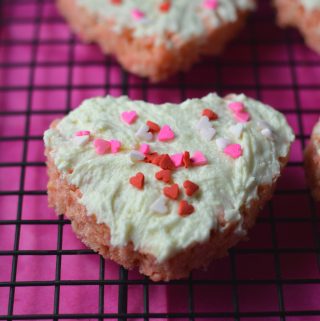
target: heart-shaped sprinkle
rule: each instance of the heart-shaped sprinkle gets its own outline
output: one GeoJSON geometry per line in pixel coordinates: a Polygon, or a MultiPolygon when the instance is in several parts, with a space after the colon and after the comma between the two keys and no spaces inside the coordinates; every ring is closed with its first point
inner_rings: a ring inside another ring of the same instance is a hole
{"type": "Polygon", "coordinates": [[[103,139],[95,139],[93,142],[94,147],[97,154],[101,155],[105,154],[110,150],[111,146],[110,142],[103,139]]]}
{"type": "Polygon", "coordinates": [[[236,102],[231,102],[228,104],[228,108],[232,111],[236,113],[241,112],[243,112],[245,107],[243,103],[241,102],[240,102],[234,101],[236,102]]]}
{"type": "Polygon", "coordinates": [[[79,146],[83,146],[84,145],[88,142],[90,138],[89,135],[86,135],[82,136],[74,136],[73,139],[74,143],[79,146]]]}
{"type": "Polygon", "coordinates": [[[191,181],[190,180],[186,180],[183,184],[184,190],[185,188],[185,192],[188,196],[192,196],[199,188],[199,186],[191,181]]]}
{"type": "Polygon", "coordinates": [[[159,8],[161,12],[168,12],[170,9],[171,5],[170,1],[166,0],[164,1],[160,4],[159,8]]]}
{"type": "Polygon", "coordinates": [[[86,130],[79,130],[81,131],[77,131],[75,134],[75,136],[86,136],[90,135],[90,131],[86,130]]]}
{"type": "Polygon", "coordinates": [[[158,135],[158,140],[161,141],[169,141],[175,138],[174,132],[172,130],[169,125],[164,125],[160,130],[160,131],[158,135]]]}
{"type": "Polygon", "coordinates": [[[204,8],[213,10],[217,8],[218,6],[218,0],[204,0],[202,4],[202,5],[204,8]]]}
{"type": "Polygon", "coordinates": [[[186,150],[183,154],[183,157],[182,162],[184,167],[187,168],[191,166],[190,153],[187,151],[186,150]]]}
{"type": "Polygon", "coordinates": [[[164,154],[160,160],[159,165],[162,169],[169,170],[174,170],[175,168],[175,166],[170,157],[168,154],[164,154]]]}
{"type": "Polygon", "coordinates": [[[269,124],[267,122],[263,121],[257,121],[257,125],[260,130],[261,134],[266,137],[269,138],[273,138],[273,134],[269,124]]]}
{"type": "Polygon", "coordinates": [[[149,128],[149,131],[153,133],[156,133],[160,131],[160,126],[157,124],[151,121],[147,121],[147,123],[146,123],[149,128]]]}
{"type": "Polygon", "coordinates": [[[111,0],[111,3],[115,5],[120,5],[122,2],[122,0],[111,0]]]}
{"type": "Polygon", "coordinates": [[[129,181],[131,185],[132,185],[138,189],[143,189],[144,185],[144,174],[140,172],[138,172],[135,176],[131,177],[129,181]]]}
{"type": "Polygon", "coordinates": [[[194,207],[186,201],[185,200],[181,200],[179,204],[178,214],[183,217],[187,216],[193,213],[194,211],[194,207]]]}
{"type": "Polygon", "coordinates": [[[171,199],[176,200],[179,196],[180,192],[178,184],[173,184],[173,185],[166,187],[163,188],[163,192],[165,196],[171,199]]]}
{"type": "Polygon", "coordinates": [[[244,123],[249,121],[250,119],[250,114],[247,112],[236,112],[235,111],[234,116],[236,120],[237,121],[241,123],[244,123]]]}
{"type": "Polygon", "coordinates": [[[118,140],[110,140],[111,148],[111,153],[118,153],[121,147],[121,142],[118,140]]]}
{"type": "Polygon", "coordinates": [[[228,104],[228,108],[233,112],[234,117],[236,121],[241,123],[248,122],[250,119],[250,115],[249,113],[245,111],[245,107],[243,103],[242,102],[234,101],[235,102],[231,102],[228,104]]]}
{"type": "Polygon", "coordinates": [[[136,163],[136,162],[144,160],[145,156],[145,155],[138,151],[134,151],[136,150],[129,152],[129,155],[131,162],[136,163]]]}
{"type": "Polygon", "coordinates": [[[208,117],[206,116],[202,116],[196,126],[197,129],[200,130],[204,128],[211,128],[212,126],[210,122],[208,117]]]}
{"type": "Polygon", "coordinates": [[[164,156],[165,155],[156,155],[152,160],[152,164],[157,165],[155,166],[160,166],[160,163],[164,156]]]}
{"type": "Polygon", "coordinates": [[[244,127],[244,125],[240,123],[234,125],[231,125],[229,128],[229,132],[236,138],[240,138],[242,134],[244,127]]]}
{"type": "Polygon", "coordinates": [[[133,8],[135,9],[132,9],[131,14],[133,19],[137,21],[141,21],[145,16],[145,13],[137,8],[133,8]]]}
{"type": "Polygon", "coordinates": [[[207,118],[211,121],[213,121],[218,119],[218,115],[210,109],[204,109],[202,112],[202,116],[208,117],[207,118]]]}
{"type": "Polygon", "coordinates": [[[144,143],[140,145],[140,147],[139,151],[143,154],[145,154],[145,155],[150,153],[150,145],[146,144],[144,144],[144,143]]]}
{"type": "Polygon", "coordinates": [[[162,181],[166,183],[170,183],[170,182],[172,178],[171,171],[169,170],[161,170],[155,174],[155,178],[158,180],[162,181]]]}
{"type": "Polygon", "coordinates": [[[219,150],[223,151],[227,146],[231,144],[231,141],[229,139],[221,138],[217,138],[216,140],[216,144],[219,150]]]}
{"type": "Polygon", "coordinates": [[[261,134],[266,137],[268,138],[272,138],[272,132],[270,128],[265,128],[261,130],[261,134]]]}
{"type": "Polygon", "coordinates": [[[148,163],[152,163],[154,159],[158,156],[158,153],[155,152],[145,155],[145,162],[148,163]]]}
{"type": "Polygon", "coordinates": [[[241,145],[237,144],[231,144],[224,148],[224,153],[230,156],[235,159],[240,158],[238,157],[242,156],[243,152],[241,145]]]}
{"type": "Polygon", "coordinates": [[[212,140],[216,133],[216,131],[213,127],[209,127],[207,128],[203,128],[200,130],[200,134],[202,138],[206,141],[208,141],[212,140]]]}
{"type": "Polygon", "coordinates": [[[121,120],[126,123],[130,125],[131,124],[135,122],[138,116],[136,111],[125,111],[121,113],[121,120]]]}
{"type": "Polygon", "coordinates": [[[136,137],[143,141],[150,141],[153,139],[153,135],[150,131],[149,133],[149,127],[147,125],[143,124],[137,131],[135,134],[136,137]]]}
{"type": "Polygon", "coordinates": [[[150,207],[151,211],[161,214],[166,214],[168,211],[168,207],[167,209],[166,202],[167,202],[166,198],[161,195],[150,207]]]}
{"type": "Polygon", "coordinates": [[[206,158],[201,151],[196,151],[192,157],[191,156],[191,161],[193,166],[199,166],[206,165],[208,162],[206,158]]]}
{"type": "Polygon", "coordinates": [[[179,167],[182,166],[183,159],[183,155],[182,153],[178,153],[176,154],[170,156],[170,157],[174,164],[177,169],[179,167]]]}

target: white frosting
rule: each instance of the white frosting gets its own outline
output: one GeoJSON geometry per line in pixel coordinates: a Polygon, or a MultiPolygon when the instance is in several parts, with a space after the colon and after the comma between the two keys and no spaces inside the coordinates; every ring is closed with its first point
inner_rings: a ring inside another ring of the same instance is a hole
{"type": "Polygon", "coordinates": [[[118,5],[112,4],[110,0],[75,0],[78,4],[101,19],[108,19],[114,23],[114,31],[120,33],[125,27],[134,30],[133,35],[136,37],[154,37],[156,45],[164,43],[168,46],[178,43],[183,42],[193,36],[203,36],[201,39],[205,37],[208,30],[216,27],[226,22],[232,22],[236,20],[238,15],[239,10],[253,10],[255,6],[254,0],[218,0],[218,7],[215,9],[208,9],[203,6],[203,0],[171,0],[171,8],[166,12],[160,12],[159,7],[163,0],[122,0],[122,3],[118,5]],[[132,17],[132,10],[139,9],[145,15],[143,19],[137,20],[132,17]]]}
{"type": "Polygon", "coordinates": [[[303,5],[307,10],[311,10],[320,8],[320,0],[300,0],[303,5]]]}
{"type": "MultiPolygon", "coordinates": [[[[270,107],[241,95],[227,96],[234,101],[243,101],[252,119],[243,125],[241,136],[236,135],[228,129],[236,123],[234,116],[227,106],[228,101],[222,99],[213,93],[203,98],[187,100],[180,105],[170,104],[155,105],[140,101],[131,101],[126,97],[114,98],[110,96],[86,100],[82,105],[60,121],[56,128],[47,130],[44,137],[46,147],[50,149],[55,164],[69,183],[78,186],[83,195],[79,202],[85,206],[89,213],[95,213],[98,223],[106,223],[110,228],[112,246],[122,246],[132,241],[135,248],[153,254],[160,262],[193,243],[208,240],[211,229],[218,229],[218,214],[224,209],[226,221],[242,222],[239,210],[242,205],[249,206],[250,202],[257,197],[257,186],[263,184],[271,184],[280,172],[279,158],[287,155],[294,136],[283,115],[270,107]],[[149,143],[152,151],[171,155],[188,150],[192,154],[199,149],[209,161],[207,165],[185,169],[181,168],[173,172],[173,180],[182,188],[184,180],[190,180],[201,186],[197,195],[186,199],[195,207],[195,212],[187,217],[179,217],[178,212],[178,201],[168,200],[166,205],[168,210],[167,214],[156,213],[150,209],[162,194],[164,183],[153,178],[159,167],[142,162],[132,163],[128,154],[134,149],[138,150],[140,141],[134,134],[148,119],[161,125],[168,124],[175,133],[175,139],[169,142],[160,142],[155,139],[149,143]],[[84,145],[74,144],[74,133],[80,130],[90,130],[92,138],[116,139],[122,142],[122,149],[118,154],[97,155],[91,141],[84,145]],[[215,138],[210,141],[203,139],[196,128],[204,108],[209,108],[218,114],[219,118],[211,123],[216,132],[215,138]],[[222,152],[215,142],[222,138],[241,145],[243,150],[243,155],[235,160],[222,152]],[[145,174],[145,185],[142,191],[135,188],[128,183],[130,178],[138,172],[145,174]],[[120,113],[134,109],[138,114],[138,119],[131,126],[120,121],[120,113]],[[268,123],[274,137],[270,139],[262,135],[259,125],[263,121],[268,123]]],[[[238,233],[244,233],[239,223],[238,233]]]]}

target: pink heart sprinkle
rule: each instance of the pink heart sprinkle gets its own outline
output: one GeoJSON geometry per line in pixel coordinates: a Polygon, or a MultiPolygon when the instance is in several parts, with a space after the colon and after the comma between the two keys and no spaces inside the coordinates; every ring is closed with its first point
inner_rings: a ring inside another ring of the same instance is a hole
{"type": "Polygon", "coordinates": [[[110,143],[111,147],[111,151],[112,153],[116,153],[119,152],[119,151],[121,147],[121,142],[117,140],[111,140],[110,143]]]}
{"type": "Polygon", "coordinates": [[[244,105],[242,102],[232,102],[228,104],[228,108],[234,112],[236,113],[244,111],[245,106],[244,105]]]}
{"type": "Polygon", "coordinates": [[[142,20],[145,16],[144,12],[143,12],[140,10],[136,8],[132,10],[131,12],[132,18],[137,21],[138,21],[142,20]]]}
{"type": "Polygon", "coordinates": [[[195,151],[194,155],[191,157],[192,165],[195,166],[199,166],[206,165],[208,162],[206,158],[201,151],[195,151]]]}
{"type": "Polygon", "coordinates": [[[86,130],[79,130],[81,131],[77,131],[75,134],[75,136],[85,136],[90,135],[90,131],[86,130]]]}
{"type": "Polygon", "coordinates": [[[161,141],[168,141],[174,139],[175,137],[174,133],[170,127],[171,126],[165,125],[160,129],[160,131],[158,135],[158,140],[161,141]]]}
{"type": "Polygon", "coordinates": [[[140,147],[139,151],[144,154],[145,154],[145,155],[150,153],[150,145],[146,144],[144,144],[144,143],[140,145],[140,147]]]}
{"type": "Polygon", "coordinates": [[[95,150],[97,154],[101,155],[105,154],[109,151],[111,146],[110,142],[107,141],[103,139],[95,139],[93,142],[94,147],[95,145],[95,150]]]}
{"type": "Polygon", "coordinates": [[[128,124],[132,124],[136,120],[138,115],[137,115],[136,111],[126,111],[121,113],[121,120],[126,123],[128,124]]]}
{"type": "Polygon", "coordinates": [[[176,153],[178,154],[171,155],[170,158],[174,164],[176,166],[174,167],[178,167],[182,166],[183,154],[181,153],[176,153]]]}
{"type": "Polygon", "coordinates": [[[203,7],[207,9],[216,9],[218,6],[218,0],[204,0],[203,3],[203,7]]]}
{"type": "Polygon", "coordinates": [[[250,114],[247,112],[235,112],[234,115],[235,119],[240,123],[244,123],[249,121],[250,119],[250,114]]]}
{"type": "Polygon", "coordinates": [[[241,145],[237,144],[230,144],[224,149],[224,153],[230,156],[235,159],[240,158],[238,157],[242,156],[243,152],[241,145]]]}

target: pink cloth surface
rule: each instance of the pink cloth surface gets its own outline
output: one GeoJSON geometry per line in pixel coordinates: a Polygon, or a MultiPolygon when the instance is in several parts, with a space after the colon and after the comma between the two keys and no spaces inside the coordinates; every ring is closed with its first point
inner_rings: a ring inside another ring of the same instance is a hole
{"type": "Polygon", "coordinates": [[[54,310],[55,294],[59,299],[58,313],[63,314],[89,314],[84,320],[97,320],[100,299],[104,314],[118,314],[119,281],[119,265],[107,260],[103,266],[99,256],[90,252],[74,235],[68,222],[63,220],[60,228],[54,211],[48,208],[45,192],[47,180],[41,135],[53,120],[63,116],[68,108],[76,108],[84,98],[108,94],[119,96],[126,90],[131,98],[148,100],[152,102],[178,102],[185,97],[200,97],[211,91],[219,90],[222,95],[231,92],[243,92],[272,105],[285,114],[297,136],[290,157],[290,164],[281,178],[275,196],[262,212],[256,226],[250,233],[250,241],[240,243],[232,252],[232,256],[215,262],[205,271],[193,271],[191,284],[188,280],[169,284],[149,283],[146,288],[144,278],[136,271],[129,271],[127,313],[133,314],[132,319],[142,320],[144,311],[151,312],[151,320],[165,320],[167,314],[180,313],[174,320],[187,320],[189,311],[194,311],[197,320],[233,320],[239,311],[242,320],[284,320],[279,317],[286,313],[286,321],[320,321],[319,224],[319,205],[312,201],[306,186],[302,164],[302,151],[313,126],[319,117],[320,85],[320,57],[307,49],[296,32],[283,32],[274,25],[272,11],[265,3],[236,41],[232,43],[221,58],[208,58],[196,65],[188,74],[178,75],[163,83],[155,85],[131,75],[124,74],[119,66],[112,58],[103,56],[96,46],[83,44],[72,36],[67,25],[60,19],[52,1],[5,1],[1,6],[4,23],[0,25],[0,318],[8,314],[9,298],[13,300],[13,316],[52,314],[54,310]],[[144,306],[144,293],[148,289],[149,307],[144,306]],[[104,287],[96,281],[103,277],[104,287]],[[55,251],[61,247],[62,252],[58,257],[55,251]],[[10,286],[16,290],[10,296],[10,286]],[[62,236],[59,244],[59,228],[62,236]],[[11,274],[13,266],[17,273],[11,274]],[[76,284],[81,279],[84,284],[76,284]],[[189,301],[194,301],[190,309],[189,301]]]}

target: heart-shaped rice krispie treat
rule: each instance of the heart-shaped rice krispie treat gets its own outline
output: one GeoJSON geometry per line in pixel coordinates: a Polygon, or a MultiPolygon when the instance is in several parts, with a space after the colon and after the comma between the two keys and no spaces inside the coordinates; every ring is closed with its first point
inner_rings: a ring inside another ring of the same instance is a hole
{"type": "Polygon", "coordinates": [[[281,27],[285,27],[290,26],[298,28],[302,34],[308,46],[320,54],[320,0],[274,0],[274,3],[277,9],[277,17],[278,23],[281,27]]]}
{"type": "Polygon", "coordinates": [[[289,150],[294,136],[283,115],[272,108],[243,95],[230,95],[222,99],[214,93],[200,99],[190,99],[178,105],[169,103],[156,105],[140,101],[132,101],[126,97],[114,98],[110,96],[85,100],[81,106],[62,119],[54,122],[44,135],[49,176],[48,193],[50,206],[54,207],[58,214],[63,213],[72,221],[72,227],[80,239],[92,249],[128,268],[139,267],[140,272],[155,280],[167,280],[186,277],[192,269],[206,266],[212,259],[226,255],[228,249],[246,236],[248,230],[254,223],[259,210],[271,196],[277,180],[287,161],[289,150]]]}
{"type": "Polygon", "coordinates": [[[244,24],[247,14],[255,8],[255,0],[58,0],[59,10],[69,23],[74,31],[84,40],[97,43],[105,53],[113,53],[125,69],[140,76],[147,77],[154,81],[159,81],[181,70],[186,70],[204,55],[219,54],[224,48],[227,42],[234,37],[244,24]]]}

